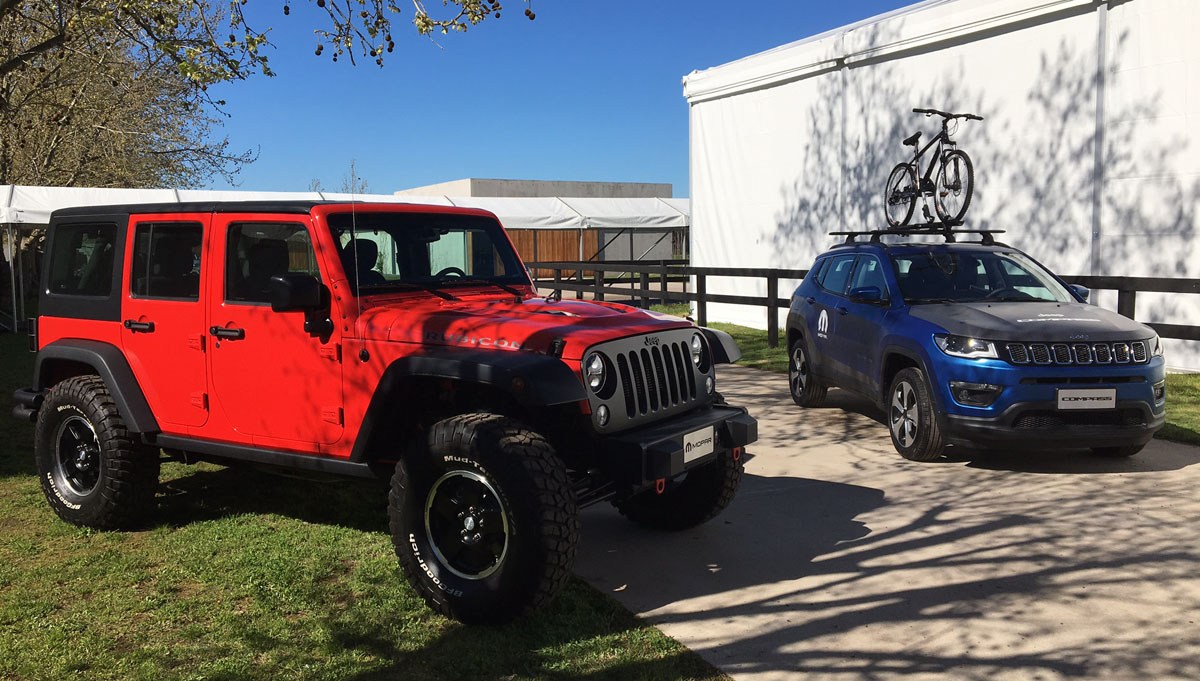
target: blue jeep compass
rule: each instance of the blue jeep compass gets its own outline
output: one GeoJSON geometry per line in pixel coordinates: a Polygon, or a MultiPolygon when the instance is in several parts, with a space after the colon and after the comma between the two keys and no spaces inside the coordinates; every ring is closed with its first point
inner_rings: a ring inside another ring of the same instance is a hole
{"type": "Polygon", "coordinates": [[[1164,361],[1159,338],[1151,328],[1112,312],[1086,303],[1088,289],[1066,283],[1023,252],[994,240],[992,231],[940,230],[892,230],[847,234],[845,242],[820,255],[792,298],[787,325],[790,388],[794,402],[803,407],[818,406],[831,386],[849,389],[875,401],[885,412],[894,447],[906,458],[923,461],[939,457],[947,443],[1018,449],[1087,448],[1106,456],[1135,455],[1164,423],[1164,361]],[[884,242],[881,236],[919,234],[944,236],[946,243],[884,242]],[[981,235],[979,242],[957,243],[954,234],[981,235]]]}

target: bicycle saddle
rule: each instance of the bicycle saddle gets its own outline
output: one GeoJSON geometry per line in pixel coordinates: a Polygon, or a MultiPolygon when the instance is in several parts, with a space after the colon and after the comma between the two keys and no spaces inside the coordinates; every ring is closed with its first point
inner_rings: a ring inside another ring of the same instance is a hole
{"type": "Polygon", "coordinates": [[[902,144],[917,147],[921,136],[920,130],[911,136],[903,140],[902,144]]]}

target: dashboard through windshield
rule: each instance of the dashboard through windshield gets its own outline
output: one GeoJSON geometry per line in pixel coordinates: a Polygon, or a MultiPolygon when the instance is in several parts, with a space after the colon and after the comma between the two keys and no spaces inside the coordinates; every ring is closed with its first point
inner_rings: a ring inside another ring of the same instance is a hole
{"type": "Polygon", "coordinates": [[[502,289],[529,284],[528,275],[498,223],[482,216],[417,213],[368,213],[332,213],[328,218],[329,229],[339,249],[339,256],[352,287],[364,293],[440,289],[467,286],[493,285],[502,289]]]}
{"type": "Polygon", "coordinates": [[[949,302],[1020,302],[1034,301],[1057,302],[1076,302],[1070,293],[1046,270],[1026,255],[1015,251],[925,251],[892,256],[903,299],[910,304],[949,302]]]}

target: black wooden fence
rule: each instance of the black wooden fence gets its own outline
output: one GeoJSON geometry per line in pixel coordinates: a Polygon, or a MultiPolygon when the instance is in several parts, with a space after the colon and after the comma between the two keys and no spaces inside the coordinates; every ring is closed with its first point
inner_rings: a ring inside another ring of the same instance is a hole
{"type": "MultiPolygon", "coordinates": [[[[777,347],[779,342],[778,310],[789,308],[791,291],[779,291],[780,280],[800,280],[808,270],[791,269],[692,267],[679,260],[658,261],[624,262],[547,262],[529,263],[530,268],[553,271],[553,278],[538,280],[539,287],[592,295],[597,301],[613,295],[648,308],[651,302],[696,302],[697,324],[707,325],[707,303],[722,303],[765,307],[769,347],[777,347]],[[766,279],[766,296],[748,296],[708,293],[707,282],[709,276],[766,279]],[[680,284],[695,279],[694,291],[680,284]]],[[[1118,294],[1117,312],[1135,320],[1136,295],[1141,292],[1200,294],[1200,279],[1093,276],[1064,276],[1067,283],[1076,283],[1094,290],[1115,290],[1118,294]]],[[[1143,322],[1164,338],[1200,341],[1200,325],[1143,322]]]]}

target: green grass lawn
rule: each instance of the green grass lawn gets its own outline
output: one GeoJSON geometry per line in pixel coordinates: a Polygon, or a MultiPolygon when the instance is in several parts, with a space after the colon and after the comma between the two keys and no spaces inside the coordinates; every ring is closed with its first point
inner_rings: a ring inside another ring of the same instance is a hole
{"type": "Polygon", "coordinates": [[[466,627],[432,614],[399,575],[387,530],[385,490],[378,484],[347,481],[312,482],[214,466],[164,465],[156,525],[137,532],[90,532],[58,521],[44,501],[32,463],[32,427],[9,417],[12,390],[31,379],[31,359],[22,336],[0,333],[0,679],[452,679],[727,679],[684,647],[634,617],[613,600],[575,579],[549,608],[505,628],[466,627]]]}

